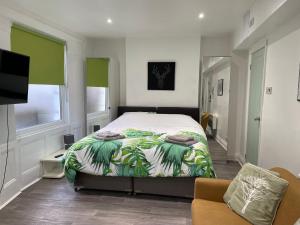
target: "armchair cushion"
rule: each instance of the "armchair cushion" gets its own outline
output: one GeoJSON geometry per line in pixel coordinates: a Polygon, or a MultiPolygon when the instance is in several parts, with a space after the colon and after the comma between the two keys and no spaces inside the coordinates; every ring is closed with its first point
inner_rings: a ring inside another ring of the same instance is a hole
{"type": "Polygon", "coordinates": [[[211,201],[200,199],[195,199],[192,204],[192,224],[195,225],[246,225],[250,225],[250,223],[245,220],[230,209],[229,209],[225,203],[211,201]]]}
{"type": "Polygon", "coordinates": [[[195,181],[195,199],[203,199],[212,201],[223,202],[223,196],[231,182],[230,180],[217,179],[207,178],[197,178],[195,181]]]}

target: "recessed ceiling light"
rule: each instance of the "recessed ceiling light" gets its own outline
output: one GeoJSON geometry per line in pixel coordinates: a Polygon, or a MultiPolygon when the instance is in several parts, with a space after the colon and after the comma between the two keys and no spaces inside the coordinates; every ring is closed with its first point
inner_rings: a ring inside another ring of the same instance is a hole
{"type": "Polygon", "coordinates": [[[111,18],[108,18],[107,21],[108,24],[112,24],[112,22],[113,22],[111,18]]]}
{"type": "Polygon", "coordinates": [[[204,13],[199,13],[198,16],[199,19],[203,19],[205,17],[204,13]]]}

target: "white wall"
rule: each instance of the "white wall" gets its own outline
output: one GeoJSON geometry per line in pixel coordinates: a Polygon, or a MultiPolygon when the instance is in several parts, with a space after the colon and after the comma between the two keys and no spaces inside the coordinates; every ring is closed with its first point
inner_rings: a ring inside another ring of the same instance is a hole
{"type": "MultiPolygon", "coordinates": [[[[7,18],[1,17],[1,13],[0,16],[0,48],[8,50],[10,50],[10,26],[11,22],[7,18]]],[[[0,144],[6,142],[7,133],[6,124],[6,106],[0,106],[0,144]]],[[[10,140],[14,140],[16,135],[15,128],[14,118],[10,116],[9,117],[9,124],[11,128],[12,131],[10,135],[10,140]]],[[[9,115],[13,115],[13,106],[9,106],[9,115]]]]}
{"type": "Polygon", "coordinates": [[[231,45],[232,39],[231,41],[231,36],[227,35],[228,36],[212,37],[202,37],[201,40],[201,55],[202,57],[209,56],[230,56],[232,50],[231,45]]]}
{"type": "MultiPolygon", "coordinates": [[[[66,90],[67,96],[64,102],[66,109],[67,116],[64,122],[54,126],[50,126],[46,128],[33,130],[29,133],[23,133],[16,136],[14,112],[14,107],[10,106],[9,113],[10,137],[9,148],[9,161],[7,171],[7,175],[3,192],[0,197],[0,207],[27,186],[36,181],[41,177],[41,167],[40,160],[45,156],[63,147],[62,135],[66,133],[73,133],[77,139],[83,136],[85,131],[84,96],[83,64],[85,49],[85,40],[79,37],[64,32],[59,29],[55,28],[40,20],[3,6],[0,6],[0,48],[10,49],[10,37],[11,23],[16,22],[23,24],[59,38],[65,40],[67,44],[66,81],[66,90]]],[[[0,106],[0,150],[1,154],[0,163],[0,180],[2,181],[4,165],[6,154],[6,139],[7,135],[6,122],[6,106],[0,106]]]]}
{"type": "Polygon", "coordinates": [[[300,58],[300,29],[289,34],[276,42],[272,43],[268,46],[266,64],[266,77],[265,86],[274,88],[272,95],[265,95],[262,115],[261,138],[261,142],[259,158],[259,164],[264,167],[269,168],[276,166],[287,168],[296,174],[300,174],[300,165],[299,161],[300,157],[300,117],[300,102],[296,101],[297,93],[299,72],[300,58]]]}
{"type": "MultiPolygon", "coordinates": [[[[232,47],[233,43],[233,38],[229,35],[221,37],[202,37],[201,42],[201,53],[202,59],[206,56],[231,56],[231,73],[230,77],[229,110],[228,119],[227,146],[227,155],[228,159],[235,160],[243,161],[241,155],[243,154],[240,149],[243,149],[245,140],[245,131],[244,133],[245,126],[244,122],[245,120],[246,94],[248,66],[248,51],[233,51],[232,47]]],[[[199,108],[202,110],[202,107],[199,108]]],[[[203,81],[201,85],[203,85],[203,81]]]]}
{"type": "Polygon", "coordinates": [[[246,106],[247,86],[248,76],[247,77],[248,70],[248,65],[249,55],[248,51],[244,50],[244,51],[232,51],[231,62],[230,88],[229,99],[228,133],[227,148],[227,155],[228,159],[232,159],[237,160],[242,163],[244,162],[244,154],[241,150],[245,145],[245,132],[246,110],[246,106]]]}
{"type": "MultiPolygon", "coordinates": [[[[200,51],[201,59],[201,70],[202,72],[206,70],[209,65],[214,62],[214,60],[218,60],[224,56],[231,56],[231,50],[232,52],[231,43],[232,43],[231,36],[227,35],[223,36],[217,37],[201,37],[201,53],[200,51]],[[211,59],[215,59],[213,60],[211,61],[211,59]]],[[[200,86],[199,99],[200,110],[200,114],[204,112],[206,109],[207,105],[205,102],[203,94],[204,88],[203,89],[204,82],[202,77],[201,76],[200,86]]]]}
{"type": "Polygon", "coordinates": [[[265,22],[281,7],[288,1],[286,0],[256,0],[252,7],[251,7],[247,13],[249,15],[245,15],[240,21],[240,25],[236,31],[235,32],[233,38],[233,45],[235,48],[239,46],[244,41],[252,35],[253,35],[254,31],[258,30],[261,25],[265,22]],[[254,22],[252,26],[250,26],[250,19],[254,22]]]}
{"type": "MultiPolygon", "coordinates": [[[[280,166],[291,170],[294,174],[298,175],[300,171],[299,162],[299,140],[300,135],[299,128],[299,117],[298,119],[300,104],[296,101],[298,81],[300,58],[300,14],[297,15],[273,29],[264,39],[257,42],[249,49],[253,50],[263,46],[267,42],[265,87],[273,87],[273,95],[264,94],[263,101],[261,127],[259,153],[259,157],[258,161],[259,165],[268,168],[276,166],[280,166]]],[[[247,99],[248,79],[250,75],[249,66],[249,51],[234,51],[233,55],[234,61],[238,64],[233,63],[232,71],[240,70],[240,72],[233,72],[231,76],[231,81],[238,83],[237,88],[234,103],[236,110],[228,114],[233,116],[229,123],[241,124],[236,127],[235,132],[229,130],[229,139],[236,140],[233,142],[228,142],[228,149],[235,149],[232,153],[234,157],[238,158],[241,162],[245,162],[246,142],[246,131],[247,99]],[[235,76],[239,73],[248,74],[245,76],[235,76]],[[242,65],[245,65],[243,69],[242,65]]]]}
{"type": "Polygon", "coordinates": [[[231,69],[230,68],[230,60],[229,60],[218,66],[206,75],[206,79],[208,79],[211,86],[210,88],[214,90],[212,96],[209,109],[209,113],[213,114],[218,118],[217,123],[217,129],[216,140],[227,150],[228,128],[228,123],[229,101],[230,78],[231,69]],[[223,79],[223,96],[218,96],[217,92],[218,88],[218,80],[223,79]]]}
{"type": "Polygon", "coordinates": [[[199,66],[200,68],[200,37],[196,37],[176,38],[172,37],[170,38],[130,38],[126,39],[126,104],[130,106],[171,106],[194,107],[198,107],[199,66]],[[147,91],[147,61],[176,61],[175,84],[175,91],[147,91]]]}

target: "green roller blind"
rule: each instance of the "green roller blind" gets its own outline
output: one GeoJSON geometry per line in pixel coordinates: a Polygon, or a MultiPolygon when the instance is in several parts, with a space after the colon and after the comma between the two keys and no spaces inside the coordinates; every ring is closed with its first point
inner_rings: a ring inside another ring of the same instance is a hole
{"type": "Polygon", "coordinates": [[[87,86],[94,87],[108,87],[108,75],[109,59],[107,58],[87,58],[87,62],[86,60],[87,66],[87,86]]]}
{"type": "Polygon", "coordinates": [[[34,84],[64,85],[64,50],[65,42],[56,39],[39,33],[28,29],[18,25],[13,25],[11,29],[11,50],[18,53],[30,56],[30,64],[29,83],[34,84]]]}

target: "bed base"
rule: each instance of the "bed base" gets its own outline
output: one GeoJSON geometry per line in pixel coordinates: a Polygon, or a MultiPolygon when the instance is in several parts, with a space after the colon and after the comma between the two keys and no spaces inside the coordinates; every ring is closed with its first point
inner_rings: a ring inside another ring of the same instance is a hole
{"type": "Polygon", "coordinates": [[[79,191],[81,189],[91,189],[95,190],[116,191],[127,192],[131,194],[149,194],[169,196],[188,198],[193,198],[194,192],[194,187],[195,177],[148,177],[144,178],[128,177],[110,177],[91,175],[83,173],[78,172],[75,180],[74,187],[75,191],[79,191]]]}
{"type": "Polygon", "coordinates": [[[134,193],[152,194],[178,197],[189,198],[193,198],[194,196],[194,189],[195,177],[148,177],[146,178],[133,178],[134,188],[134,193]]]}
{"type": "Polygon", "coordinates": [[[133,192],[133,182],[131,178],[129,177],[119,177],[103,176],[99,176],[82,173],[78,171],[75,179],[74,186],[75,190],[86,189],[104,190],[113,191],[133,192]]]}

